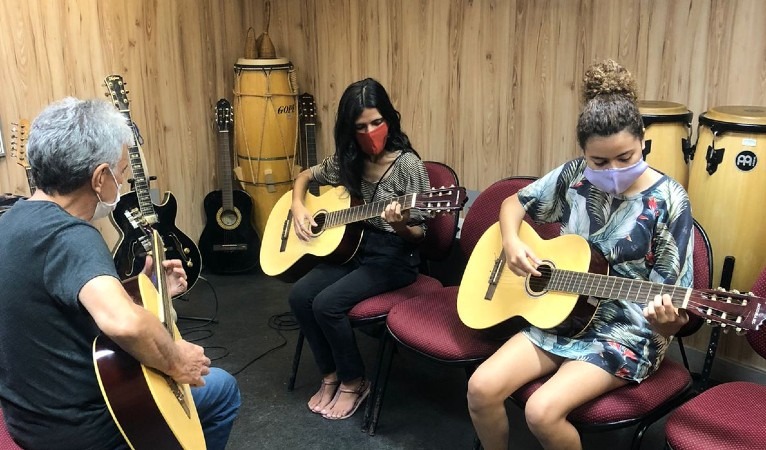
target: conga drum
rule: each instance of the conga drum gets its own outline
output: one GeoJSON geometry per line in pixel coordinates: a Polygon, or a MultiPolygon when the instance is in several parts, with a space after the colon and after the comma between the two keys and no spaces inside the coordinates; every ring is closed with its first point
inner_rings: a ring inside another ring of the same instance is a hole
{"type": "Polygon", "coordinates": [[[723,106],[710,109],[699,117],[697,141],[692,156],[688,191],[694,216],[706,231],[710,239],[714,257],[714,286],[719,286],[724,258],[729,255],[736,258],[730,288],[748,292],[766,264],[766,240],[763,233],[766,221],[766,210],[761,205],[759,200],[766,192],[766,169],[758,164],[758,158],[766,153],[766,108],[753,106],[723,106]]]}
{"type": "Polygon", "coordinates": [[[692,120],[693,114],[682,104],[666,101],[640,100],[638,104],[645,128],[645,139],[644,158],[650,166],[673,178],[686,188],[688,184],[689,172],[689,157],[691,146],[692,120]]]}
{"type": "Polygon", "coordinates": [[[257,232],[262,237],[271,210],[281,196],[292,188],[294,162],[298,129],[297,100],[297,87],[293,65],[285,58],[263,59],[248,59],[240,58],[235,66],[234,99],[234,145],[239,167],[235,172],[243,187],[253,199],[254,204],[252,222],[257,232]]]}

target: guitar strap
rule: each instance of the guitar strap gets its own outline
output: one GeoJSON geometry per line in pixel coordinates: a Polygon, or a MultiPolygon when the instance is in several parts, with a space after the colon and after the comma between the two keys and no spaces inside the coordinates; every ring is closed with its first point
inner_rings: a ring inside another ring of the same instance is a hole
{"type": "Polygon", "coordinates": [[[401,151],[399,155],[396,158],[389,166],[386,170],[381,176],[376,184],[372,194],[370,198],[369,202],[365,200],[365,203],[371,203],[373,202],[378,189],[380,183],[385,177],[396,163],[400,157],[404,154],[404,151],[401,151]]]}

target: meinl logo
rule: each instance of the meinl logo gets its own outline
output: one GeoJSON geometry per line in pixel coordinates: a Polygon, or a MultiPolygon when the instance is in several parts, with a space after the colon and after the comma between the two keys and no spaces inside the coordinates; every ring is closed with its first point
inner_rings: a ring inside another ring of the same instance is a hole
{"type": "Polygon", "coordinates": [[[736,167],[742,171],[749,171],[756,167],[757,161],[757,157],[755,153],[749,150],[745,150],[737,154],[735,161],[736,167]]]}

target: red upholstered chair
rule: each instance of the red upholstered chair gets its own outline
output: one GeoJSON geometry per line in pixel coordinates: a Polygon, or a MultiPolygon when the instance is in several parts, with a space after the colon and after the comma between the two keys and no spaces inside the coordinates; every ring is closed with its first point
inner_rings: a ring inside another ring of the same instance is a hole
{"type": "MultiPolygon", "coordinates": [[[[751,382],[735,381],[720,384],[709,389],[682,405],[670,414],[665,427],[667,447],[673,450],[744,449],[751,450],[766,448],[766,433],[763,428],[766,423],[766,386],[751,382]]],[[[747,332],[746,339],[755,352],[766,359],[766,328],[761,324],[760,330],[747,332]]],[[[766,297],[766,269],[764,269],[751,291],[758,297],[766,297]]]]}
{"type": "MultiPolygon", "coordinates": [[[[636,450],[640,448],[643,436],[647,428],[693,394],[691,373],[683,365],[669,359],[665,358],[656,372],[640,384],[630,384],[605,394],[575,409],[569,416],[570,421],[582,432],[598,432],[637,425],[631,448],[636,450]]],[[[698,289],[709,289],[712,277],[712,255],[708,237],[696,220],[694,226],[695,245],[693,259],[695,280],[694,287],[698,289]]],[[[527,384],[511,396],[514,403],[522,407],[530,397],[550,376],[546,376],[527,384]]],[[[702,322],[694,320],[683,327],[682,332],[685,337],[699,329],[702,322]]]]}
{"type": "MultiPolygon", "coordinates": [[[[460,320],[457,313],[457,298],[458,286],[441,288],[437,291],[411,298],[394,306],[390,311],[386,321],[388,333],[384,338],[384,350],[379,366],[378,381],[365,415],[365,425],[369,435],[375,435],[395,346],[397,345],[437,362],[464,369],[469,377],[478,364],[495,352],[504,341],[489,338],[487,334],[466,327],[460,320]]],[[[492,184],[479,195],[466,213],[460,237],[460,247],[467,260],[482,234],[492,225],[497,222],[502,201],[533,181],[535,177],[511,177],[492,184]]]]}
{"type": "Polygon", "coordinates": [[[15,443],[8,432],[6,428],[2,411],[0,408],[0,450],[21,450],[19,446],[15,443]]]}
{"type": "MultiPolygon", "coordinates": [[[[694,224],[694,245],[695,251],[693,259],[694,271],[694,289],[708,289],[712,288],[713,272],[713,261],[712,246],[706,233],[700,224],[695,219],[694,224]]],[[[675,336],[678,343],[684,365],[687,370],[691,371],[688,361],[683,343],[683,338],[687,337],[698,331],[706,321],[698,316],[690,315],[690,320],[675,336]]],[[[712,360],[704,362],[706,366],[712,365],[712,360]]],[[[705,384],[707,380],[701,380],[705,384]]]]}
{"type": "MultiPolygon", "coordinates": [[[[428,294],[442,287],[440,281],[421,272],[412,284],[396,290],[377,295],[362,301],[353,307],[348,314],[352,326],[359,327],[384,322],[388,313],[393,306],[409,298],[419,295],[428,294]]],[[[421,258],[425,262],[424,266],[427,272],[428,260],[443,260],[448,256],[456,236],[459,218],[459,214],[442,214],[429,219],[426,237],[420,245],[421,258]]],[[[440,187],[459,186],[459,180],[453,169],[442,163],[425,160],[424,164],[428,173],[431,186],[440,187]]],[[[293,391],[303,347],[304,335],[300,331],[297,342],[290,378],[288,384],[288,390],[293,391]]]]}

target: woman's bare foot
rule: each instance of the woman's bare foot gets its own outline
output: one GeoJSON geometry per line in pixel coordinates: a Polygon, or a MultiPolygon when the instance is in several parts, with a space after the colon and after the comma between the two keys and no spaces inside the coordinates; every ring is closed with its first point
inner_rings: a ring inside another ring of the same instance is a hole
{"type": "Polygon", "coordinates": [[[359,378],[349,382],[342,382],[333,401],[321,412],[325,418],[334,420],[345,419],[354,414],[360,405],[369,394],[370,390],[370,383],[364,378],[359,378]]]}
{"type": "Polygon", "coordinates": [[[318,414],[323,412],[323,411],[333,400],[339,385],[339,381],[336,374],[330,374],[332,375],[325,376],[322,381],[319,390],[310,399],[307,405],[311,411],[318,414]]]}

